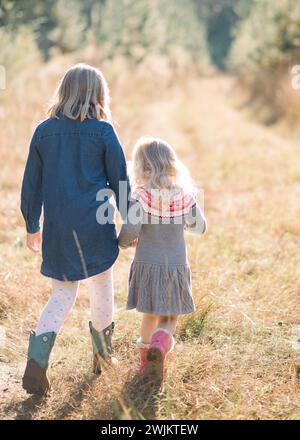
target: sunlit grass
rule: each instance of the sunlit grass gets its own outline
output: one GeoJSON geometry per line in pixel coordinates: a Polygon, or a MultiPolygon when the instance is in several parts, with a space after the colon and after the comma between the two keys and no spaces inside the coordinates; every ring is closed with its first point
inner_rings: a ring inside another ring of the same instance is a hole
{"type": "Polygon", "coordinates": [[[1,162],[0,233],[0,319],[7,332],[7,345],[0,354],[1,393],[1,418],[75,418],[79,419],[150,418],[165,419],[300,418],[300,401],[298,373],[300,353],[295,340],[300,337],[299,322],[300,265],[299,198],[299,146],[291,140],[283,139],[273,131],[248,120],[230,104],[232,78],[217,76],[201,79],[192,74],[173,74],[165,64],[130,71],[123,61],[99,64],[97,53],[92,52],[85,56],[60,57],[41,67],[36,66],[22,75],[12,89],[6,90],[0,97],[5,116],[0,121],[0,158],[1,162]],[[29,140],[35,123],[39,121],[61,73],[75,61],[87,61],[102,67],[110,83],[114,115],[128,158],[132,144],[140,135],[151,134],[165,138],[173,145],[196,179],[205,188],[205,211],[210,227],[205,237],[187,237],[189,256],[193,277],[193,288],[197,312],[180,320],[176,347],[169,360],[166,379],[163,388],[154,396],[132,393],[138,368],[138,353],[136,347],[140,318],[136,312],[125,312],[127,275],[133,251],[122,252],[116,264],[115,275],[117,325],[114,340],[119,366],[96,380],[91,374],[91,347],[88,327],[89,305],[86,288],[82,282],[78,300],[61,333],[53,350],[51,374],[54,390],[49,398],[40,402],[31,401],[21,388],[21,378],[25,361],[29,329],[34,326],[49,293],[50,281],[39,274],[40,257],[31,255],[25,248],[25,232],[19,209],[19,191],[29,140]]]}

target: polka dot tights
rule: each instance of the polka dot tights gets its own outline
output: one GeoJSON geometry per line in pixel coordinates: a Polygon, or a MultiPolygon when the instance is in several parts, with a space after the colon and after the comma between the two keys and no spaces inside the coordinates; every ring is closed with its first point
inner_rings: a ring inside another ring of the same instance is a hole
{"type": "MultiPolygon", "coordinates": [[[[57,334],[62,326],[64,321],[71,310],[76,300],[79,285],[78,281],[71,282],[67,281],[61,281],[52,279],[52,291],[51,296],[42,313],[36,329],[36,336],[48,332],[54,332],[57,334]]],[[[90,297],[91,319],[94,328],[99,332],[111,324],[113,317],[114,298],[113,285],[113,271],[111,267],[109,270],[95,276],[91,277],[86,280],[90,297]]]]}

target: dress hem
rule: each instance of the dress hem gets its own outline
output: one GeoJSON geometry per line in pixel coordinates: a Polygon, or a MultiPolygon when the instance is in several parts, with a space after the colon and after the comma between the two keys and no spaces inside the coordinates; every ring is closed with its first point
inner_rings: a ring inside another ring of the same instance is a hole
{"type": "Polygon", "coordinates": [[[195,309],[190,311],[186,311],[178,313],[174,313],[164,314],[160,312],[151,310],[142,309],[138,307],[132,306],[128,306],[127,305],[126,310],[132,310],[136,309],[137,312],[142,313],[152,314],[160,316],[174,316],[185,315],[193,313],[197,310],[195,309]]]}
{"type": "Polygon", "coordinates": [[[61,281],[79,281],[84,280],[104,272],[110,268],[111,267],[112,267],[118,257],[119,253],[118,251],[117,253],[113,260],[107,265],[102,265],[95,269],[91,271],[87,270],[88,274],[88,276],[84,275],[85,274],[65,277],[61,276],[59,277],[55,274],[51,274],[42,269],[40,271],[41,274],[49,278],[55,279],[61,281]]]}
{"type": "Polygon", "coordinates": [[[169,262],[168,263],[164,262],[153,262],[153,260],[150,261],[142,260],[134,258],[135,259],[131,262],[134,263],[139,263],[146,264],[154,266],[163,266],[182,267],[186,267],[190,269],[190,265],[188,261],[179,263],[175,263],[169,262]]]}

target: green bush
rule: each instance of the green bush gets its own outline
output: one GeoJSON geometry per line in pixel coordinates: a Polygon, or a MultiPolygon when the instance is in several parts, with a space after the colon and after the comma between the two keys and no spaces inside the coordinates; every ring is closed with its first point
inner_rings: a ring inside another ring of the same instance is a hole
{"type": "Polygon", "coordinates": [[[184,2],[180,0],[154,0],[150,2],[146,0],[107,0],[105,6],[93,7],[92,35],[95,41],[103,49],[105,56],[112,57],[122,55],[138,61],[142,60],[147,55],[153,53],[165,54],[174,60],[178,54],[178,49],[190,55],[193,60],[207,62],[207,55],[204,26],[199,21],[192,1],[184,2]]]}
{"type": "Polygon", "coordinates": [[[300,50],[300,3],[289,0],[255,0],[249,16],[243,20],[237,30],[234,44],[227,64],[231,70],[248,89],[250,93],[248,103],[259,120],[267,125],[273,124],[283,117],[289,120],[295,119],[295,114],[299,115],[299,107],[292,93],[290,73],[292,64],[299,64],[300,50]],[[295,104],[298,106],[296,113],[294,109],[295,104]]]}
{"type": "Polygon", "coordinates": [[[0,29],[0,65],[4,67],[6,75],[6,80],[7,84],[11,84],[19,73],[23,70],[39,62],[41,58],[36,42],[35,38],[31,30],[25,27],[20,27],[17,33],[1,28],[0,29]]]}
{"type": "Polygon", "coordinates": [[[188,340],[192,340],[199,339],[202,335],[203,331],[208,319],[208,316],[212,309],[213,305],[209,303],[190,317],[185,320],[183,325],[180,330],[179,335],[179,339],[184,341],[188,340]]]}
{"type": "Polygon", "coordinates": [[[76,0],[56,0],[55,14],[56,22],[56,26],[51,29],[48,35],[50,40],[54,46],[58,47],[61,52],[71,52],[76,50],[82,46],[85,41],[86,26],[87,24],[86,16],[82,13],[81,4],[76,0]]]}
{"type": "Polygon", "coordinates": [[[269,70],[281,66],[285,66],[294,62],[300,54],[300,3],[290,0],[256,0],[253,6],[250,14],[240,25],[236,33],[235,40],[231,53],[229,61],[229,65],[234,72],[243,75],[254,74],[262,69],[269,70]]]}

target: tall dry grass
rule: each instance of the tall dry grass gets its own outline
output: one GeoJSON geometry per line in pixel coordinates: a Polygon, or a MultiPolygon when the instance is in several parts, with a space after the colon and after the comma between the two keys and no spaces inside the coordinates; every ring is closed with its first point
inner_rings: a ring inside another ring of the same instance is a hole
{"type": "Polygon", "coordinates": [[[192,71],[173,73],[163,60],[153,60],[134,69],[121,60],[110,63],[101,63],[97,52],[58,58],[46,65],[37,66],[20,76],[14,87],[2,92],[1,99],[4,115],[0,121],[1,167],[0,232],[0,314],[1,324],[6,330],[7,342],[0,356],[1,418],[62,419],[66,418],[85,419],[146,418],[171,419],[300,418],[299,385],[296,372],[299,359],[300,316],[299,197],[300,188],[299,149],[296,143],[248,120],[231,106],[232,78],[224,76],[198,78],[192,71]],[[167,376],[162,390],[155,394],[136,386],[135,375],[139,364],[135,344],[138,335],[140,318],[137,313],[124,311],[128,270],[134,251],[122,252],[115,267],[116,311],[117,326],[114,342],[120,365],[97,380],[91,374],[91,350],[88,329],[88,296],[83,282],[78,300],[59,337],[53,352],[51,374],[54,392],[48,399],[39,401],[27,396],[21,388],[29,328],[33,327],[49,294],[50,282],[39,274],[40,256],[33,256],[25,247],[25,231],[19,211],[19,191],[28,142],[34,126],[42,117],[43,109],[63,71],[72,63],[80,60],[90,62],[102,68],[111,86],[114,117],[128,158],[133,141],[141,135],[151,134],[166,138],[176,149],[198,182],[205,190],[205,209],[210,229],[205,237],[187,237],[197,312],[180,320],[177,335],[177,344],[169,363],[167,376]]]}

